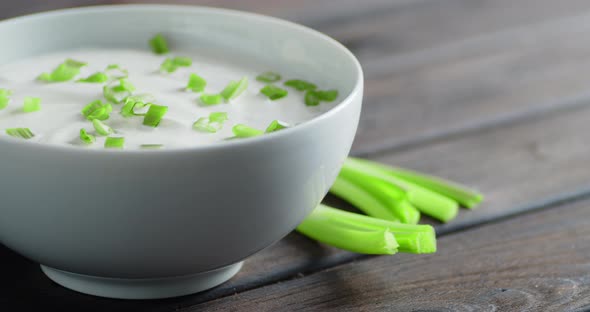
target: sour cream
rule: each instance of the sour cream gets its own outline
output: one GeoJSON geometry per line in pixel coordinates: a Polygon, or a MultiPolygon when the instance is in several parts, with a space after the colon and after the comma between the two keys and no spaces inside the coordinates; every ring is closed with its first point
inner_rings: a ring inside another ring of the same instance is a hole
{"type": "MultiPolygon", "coordinates": [[[[6,128],[29,128],[36,136],[28,141],[43,144],[70,145],[92,149],[103,149],[106,137],[97,135],[92,125],[81,113],[82,108],[92,101],[103,98],[102,90],[103,84],[66,82],[62,83],[44,83],[36,80],[40,73],[52,71],[57,65],[69,58],[89,63],[76,79],[86,77],[93,73],[104,70],[108,64],[117,64],[128,70],[130,80],[137,89],[133,94],[150,94],[155,99],[154,103],[170,107],[157,129],[142,125],[143,117],[125,118],[118,113],[123,105],[114,105],[110,118],[104,122],[117,132],[112,136],[125,137],[125,149],[136,149],[145,144],[161,144],[166,148],[179,148],[213,144],[233,136],[231,129],[234,124],[244,124],[263,131],[274,119],[293,125],[312,119],[331,109],[337,101],[313,107],[305,106],[304,93],[284,86],[281,82],[275,83],[289,91],[289,96],[272,102],[258,91],[265,85],[254,78],[259,74],[272,69],[258,63],[240,62],[233,58],[188,51],[178,51],[166,56],[156,55],[148,51],[116,49],[87,49],[49,54],[23,59],[13,63],[0,65],[0,88],[13,91],[10,104],[0,112],[0,135],[4,137],[6,128]],[[207,80],[206,93],[218,93],[231,81],[246,77],[250,80],[248,89],[238,97],[230,102],[212,106],[201,106],[199,99],[200,93],[184,91],[191,73],[195,73],[207,80]],[[191,125],[201,117],[208,117],[211,112],[227,112],[229,118],[217,133],[196,132],[191,125]],[[187,68],[183,67],[170,74],[160,73],[159,68],[164,59],[171,56],[185,56],[193,59],[193,65],[187,68]],[[41,98],[41,110],[25,114],[22,109],[24,98],[28,96],[41,98]],[[91,134],[96,136],[96,143],[86,144],[79,139],[80,129],[85,129],[91,134]]],[[[299,77],[289,77],[289,73],[281,73],[285,79],[293,79],[299,77]]],[[[330,88],[319,83],[319,87],[330,88]]]]}

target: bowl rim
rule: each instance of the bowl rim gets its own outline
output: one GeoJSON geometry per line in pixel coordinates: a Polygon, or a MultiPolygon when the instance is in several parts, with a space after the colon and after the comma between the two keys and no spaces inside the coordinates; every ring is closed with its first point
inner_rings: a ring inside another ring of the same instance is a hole
{"type": "Polygon", "coordinates": [[[99,155],[104,154],[120,153],[124,155],[136,155],[140,154],[151,155],[156,155],[176,153],[188,153],[212,151],[223,149],[233,149],[241,146],[261,144],[267,141],[280,140],[284,137],[303,132],[317,124],[337,114],[353,103],[354,99],[363,91],[364,76],[360,63],[353,53],[341,43],[325,34],[303,25],[283,19],[262,14],[223,8],[195,5],[171,4],[118,4],[114,5],[98,5],[61,9],[29,14],[0,20],[0,27],[7,24],[20,23],[36,19],[54,17],[84,13],[117,11],[124,10],[147,11],[191,11],[208,12],[221,15],[244,17],[266,23],[275,23],[330,43],[333,48],[342,51],[353,64],[357,73],[355,82],[351,92],[331,109],[311,119],[305,121],[293,127],[244,140],[227,140],[213,144],[201,145],[180,148],[147,150],[87,149],[67,145],[49,144],[35,144],[6,136],[0,136],[0,146],[5,144],[22,147],[26,146],[40,151],[44,150],[48,151],[99,155]]]}

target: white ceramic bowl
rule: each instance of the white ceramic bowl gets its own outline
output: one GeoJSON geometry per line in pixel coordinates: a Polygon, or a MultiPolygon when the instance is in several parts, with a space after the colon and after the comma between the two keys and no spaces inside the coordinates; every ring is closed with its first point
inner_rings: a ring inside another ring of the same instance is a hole
{"type": "Polygon", "coordinates": [[[121,47],[145,49],[147,40],[156,33],[164,33],[174,45],[186,48],[202,45],[215,49],[231,49],[266,60],[271,68],[324,82],[340,90],[344,100],[327,113],[293,128],[256,138],[229,141],[211,146],[159,151],[133,151],[87,150],[75,147],[44,145],[0,137],[0,240],[4,245],[41,264],[44,272],[56,282],[72,289],[90,294],[120,298],[161,298],[188,294],[216,286],[236,274],[245,258],[277,241],[295,228],[326,194],[350,149],[359,119],[363,87],[362,71],[358,62],[348,50],[332,39],[308,28],[275,18],[227,10],[188,6],[129,5],[96,7],[58,11],[0,21],[0,34],[4,48],[0,49],[0,62],[9,62],[42,53],[86,47],[121,47]]]}

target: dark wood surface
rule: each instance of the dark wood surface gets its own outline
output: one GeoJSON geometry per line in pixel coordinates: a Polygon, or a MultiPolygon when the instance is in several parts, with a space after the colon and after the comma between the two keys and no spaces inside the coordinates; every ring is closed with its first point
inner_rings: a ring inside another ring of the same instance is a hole
{"type": "MultiPolygon", "coordinates": [[[[446,225],[434,223],[441,238],[439,252],[431,256],[401,255],[386,257],[368,257],[327,248],[294,233],[248,260],[241,272],[230,281],[210,291],[175,299],[151,301],[110,300],[83,295],[61,288],[44,277],[36,265],[0,246],[0,277],[0,304],[41,305],[48,310],[108,311],[235,310],[286,310],[493,311],[577,311],[590,310],[590,251],[588,226],[590,214],[590,168],[590,122],[590,40],[590,2],[583,0],[368,0],[361,5],[355,0],[292,1],[288,0],[204,1],[169,1],[169,3],[204,4],[247,10],[290,19],[327,33],[348,46],[360,58],[366,76],[366,97],[353,154],[446,177],[477,187],[487,195],[486,203],[478,210],[461,212],[457,219],[446,225]]],[[[64,7],[98,4],[148,2],[144,1],[0,1],[0,18],[64,7]]],[[[329,199],[334,205],[344,206],[340,201],[329,199]]]]}

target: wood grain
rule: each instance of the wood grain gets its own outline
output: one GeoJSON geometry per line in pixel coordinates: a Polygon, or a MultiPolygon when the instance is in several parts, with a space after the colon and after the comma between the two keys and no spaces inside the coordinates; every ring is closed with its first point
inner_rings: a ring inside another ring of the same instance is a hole
{"type": "Polygon", "coordinates": [[[287,311],[299,310],[312,311],[572,311],[590,306],[590,201],[585,201],[523,216],[506,221],[451,235],[439,240],[439,253],[426,256],[399,255],[378,257],[329,270],[313,275],[238,294],[181,311],[287,311]]]}

